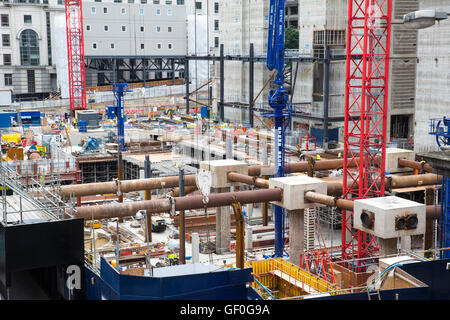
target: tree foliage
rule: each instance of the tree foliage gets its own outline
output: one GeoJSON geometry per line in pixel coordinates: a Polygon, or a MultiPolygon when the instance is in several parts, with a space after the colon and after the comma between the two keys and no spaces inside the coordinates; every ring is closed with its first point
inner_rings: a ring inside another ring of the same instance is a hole
{"type": "Polygon", "coordinates": [[[299,49],[299,33],[296,27],[287,27],[285,31],[285,48],[288,49],[299,49]]]}

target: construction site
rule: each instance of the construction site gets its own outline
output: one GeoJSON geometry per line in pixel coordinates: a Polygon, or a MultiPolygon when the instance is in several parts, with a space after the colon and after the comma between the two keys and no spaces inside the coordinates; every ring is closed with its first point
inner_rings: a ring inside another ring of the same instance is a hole
{"type": "MultiPolygon", "coordinates": [[[[110,55],[92,35],[96,27],[94,14],[129,14],[135,4],[129,1],[125,10],[121,1],[58,1],[60,15],[46,20],[63,23],[63,30],[56,28],[50,38],[64,47],[52,50],[60,90],[21,93],[15,80],[0,90],[1,159],[0,164],[0,300],[450,300],[450,125],[449,56],[450,8],[448,1],[356,0],[260,0],[236,4],[229,1],[141,1],[140,7],[151,7],[171,21],[179,14],[186,33],[182,54],[129,53],[110,55]],[[286,48],[287,28],[297,30],[298,49],[286,48]]],[[[52,6],[50,2],[12,0],[0,2],[1,26],[7,31],[4,16],[21,9],[52,6]]],[[[122,25],[122,32],[158,33],[145,24],[150,15],[140,13],[130,19],[142,19],[139,32],[133,24],[122,25]]],[[[33,58],[31,31],[26,41],[20,34],[20,56],[29,49],[33,58]]],[[[141,49],[166,43],[151,36],[142,40],[141,49]]],[[[161,28],[180,35],[177,22],[167,28],[161,21],[161,28]]],[[[22,80],[30,88],[30,68],[22,80]]],[[[121,49],[120,40],[108,49],[121,49]]],[[[177,41],[167,47],[176,50],[177,41]]]]}

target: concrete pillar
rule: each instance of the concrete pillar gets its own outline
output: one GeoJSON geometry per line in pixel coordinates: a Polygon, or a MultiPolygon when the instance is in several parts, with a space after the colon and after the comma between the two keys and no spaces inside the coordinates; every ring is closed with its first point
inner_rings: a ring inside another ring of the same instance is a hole
{"type": "Polygon", "coordinates": [[[405,237],[401,237],[401,248],[404,250],[411,251],[411,236],[403,236],[405,237]]]}
{"type": "Polygon", "coordinates": [[[397,249],[397,238],[387,239],[378,238],[379,254],[380,256],[384,256],[388,255],[397,254],[398,250],[397,249]]]}
{"type": "MultiPolygon", "coordinates": [[[[222,254],[229,251],[230,237],[230,231],[231,225],[230,216],[231,212],[230,210],[230,206],[223,207],[217,207],[216,212],[216,254],[222,254]]],[[[231,192],[228,186],[227,188],[217,188],[217,193],[231,192]]]]}
{"type": "MultiPolygon", "coordinates": [[[[144,169],[140,169],[139,177],[140,179],[144,179],[146,178],[145,175],[145,171],[144,169]]],[[[139,191],[139,194],[142,199],[145,199],[145,191],[139,191]]]]}
{"type": "Polygon", "coordinates": [[[227,133],[226,142],[226,159],[233,159],[233,138],[228,134],[227,133]]]}
{"type": "Polygon", "coordinates": [[[192,247],[192,263],[198,263],[199,261],[199,234],[197,233],[192,233],[192,239],[191,243],[192,247]]]}
{"type": "Polygon", "coordinates": [[[252,250],[253,248],[253,234],[252,229],[250,226],[246,226],[245,231],[245,249],[248,250],[252,250]]]}
{"type": "Polygon", "coordinates": [[[298,266],[300,265],[300,254],[304,252],[304,208],[299,210],[293,210],[289,211],[289,235],[290,233],[289,242],[289,252],[290,262],[298,266]]]}
{"type": "Polygon", "coordinates": [[[251,203],[246,205],[246,210],[248,218],[249,219],[251,219],[253,216],[253,204],[251,203]]]}

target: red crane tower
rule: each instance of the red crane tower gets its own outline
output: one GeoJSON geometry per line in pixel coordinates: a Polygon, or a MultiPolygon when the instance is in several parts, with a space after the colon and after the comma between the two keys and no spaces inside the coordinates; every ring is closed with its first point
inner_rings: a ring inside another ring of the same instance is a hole
{"type": "Polygon", "coordinates": [[[85,76],[84,51],[83,21],[82,12],[82,0],[65,0],[66,27],[68,59],[69,87],[70,97],[70,108],[73,114],[75,110],[86,109],[86,99],[85,76]]]}
{"type": "MultiPolygon", "coordinates": [[[[343,195],[349,199],[358,199],[384,196],[385,184],[386,123],[387,119],[389,71],[392,0],[349,0],[348,9],[348,22],[346,76],[345,109],[344,140],[343,195]],[[356,168],[350,168],[352,163],[356,163],[356,168]]],[[[365,269],[365,258],[373,257],[378,248],[374,237],[352,228],[353,212],[342,212],[342,258],[345,265],[359,272],[365,269]]]]}

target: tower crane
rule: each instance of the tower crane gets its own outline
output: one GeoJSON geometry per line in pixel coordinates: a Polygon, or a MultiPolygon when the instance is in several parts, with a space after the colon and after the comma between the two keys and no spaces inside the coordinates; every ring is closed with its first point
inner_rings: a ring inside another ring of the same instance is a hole
{"type": "MultiPolygon", "coordinates": [[[[346,199],[359,199],[384,196],[385,190],[386,129],[387,116],[391,30],[392,0],[348,0],[348,16],[346,72],[344,139],[343,194],[346,199]]],[[[364,271],[370,261],[374,258],[378,249],[375,237],[353,228],[353,212],[342,211],[342,258],[344,265],[358,272],[364,271]]]]}
{"type": "MultiPolygon", "coordinates": [[[[273,118],[275,126],[275,177],[283,177],[285,174],[285,132],[287,126],[290,122],[291,107],[289,103],[289,94],[284,87],[284,59],[285,47],[284,43],[285,39],[285,0],[270,0],[268,38],[267,63],[267,68],[272,71],[276,68],[277,74],[273,83],[277,88],[270,90],[268,98],[270,107],[273,109],[273,113],[263,115],[268,117],[273,118]],[[287,107],[287,112],[284,111],[287,107]]],[[[284,220],[285,216],[284,209],[279,206],[275,206],[275,257],[282,257],[284,250],[284,220]]]]}
{"type": "Polygon", "coordinates": [[[65,0],[66,30],[67,41],[68,63],[69,89],[71,115],[74,116],[75,110],[86,110],[86,93],[85,80],[84,47],[83,21],[82,8],[82,0],[65,0]]]}
{"type": "MultiPolygon", "coordinates": [[[[392,0],[348,0],[348,22],[347,47],[344,138],[343,194],[346,199],[357,199],[384,196],[385,188],[386,129],[387,117],[392,0]],[[351,167],[356,163],[356,171],[351,167]]],[[[275,119],[275,177],[284,177],[285,155],[285,129],[290,117],[289,93],[284,89],[284,36],[285,0],[270,0],[268,38],[267,65],[269,70],[276,69],[275,89],[269,92],[269,104],[274,111],[269,116],[275,119]]],[[[342,222],[342,259],[345,265],[362,272],[366,266],[365,258],[374,256],[378,249],[375,238],[353,228],[353,213],[343,211],[342,222]]],[[[275,256],[282,256],[284,243],[284,212],[281,207],[275,206],[275,256]]]]}

